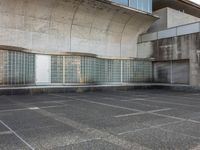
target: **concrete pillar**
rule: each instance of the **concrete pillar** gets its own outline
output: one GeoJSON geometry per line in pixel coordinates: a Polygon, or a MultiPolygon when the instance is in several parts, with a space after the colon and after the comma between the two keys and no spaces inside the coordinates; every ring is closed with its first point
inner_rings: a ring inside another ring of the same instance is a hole
{"type": "Polygon", "coordinates": [[[197,40],[198,38],[196,37],[200,35],[198,34],[192,34],[190,37],[189,42],[189,46],[190,50],[189,48],[190,58],[190,85],[195,86],[200,86],[200,66],[198,60],[199,62],[198,57],[198,53],[196,53],[200,50],[197,49],[198,40],[197,40]]]}

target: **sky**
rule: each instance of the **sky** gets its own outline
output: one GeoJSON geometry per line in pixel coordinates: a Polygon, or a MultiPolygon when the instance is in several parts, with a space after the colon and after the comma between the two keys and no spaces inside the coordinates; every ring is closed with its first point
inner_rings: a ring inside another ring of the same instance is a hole
{"type": "Polygon", "coordinates": [[[198,4],[200,4],[200,0],[190,0],[198,4]]]}

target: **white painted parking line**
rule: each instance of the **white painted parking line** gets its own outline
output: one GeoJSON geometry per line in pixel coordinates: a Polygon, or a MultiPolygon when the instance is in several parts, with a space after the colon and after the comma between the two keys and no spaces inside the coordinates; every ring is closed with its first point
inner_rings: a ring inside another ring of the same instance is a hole
{"type": "Polygon", "coordinates": [[[132,150],[135,149],[143,149],[147,150],[148,148],[137,143],[128,141],[129,140],[119,138],[119,137],[114,135],[110,133],[105,131],[106,130],[100,130],[93,128],[89,127],[87,124],[83,124],[79,122],[69,119],[70,118],[60,116],[54,113],[49,112],[43,109],[39,109],[41,110],[37,110],[37,112],[44,116],[49,117],[55,120],[65,124],[74,128],[81,131],[81,132],[85,133],[91,137],[95,137],[96,138],[100,137],[103,141],[106,141],[112,144],[122,147],[124,149],[132,150]]]}
{"type": "Polygon", "coordinates": [[[169,95],[163,94],[149,94],[150,98],[151,96],[155,97],[156,96],[158,98],[162,97],[163,98],[168,98],[166,97],[171,98],[178,98],[186,100],[195,100],[193,99],[198,100],[200,99],[198,98],[190,97],[182,95],[178,96],[180,95],[175,95],[167,94],[169,95]]]}
{"type": "Polygon", "coordinates": [[[153,102],[167,104],[177,105],[182,106],[189,107],[200,108],[198,106],[186,104],[179,103],[166,101],[155,100],[151,100],[151,98],[147,99],[149,100],[142,100],[142,99],[139,101],[153,102]]]}
{"type": "Polygon", "coordinates": [[[36,150],[34,148],[21,137],[13,130],[1,120],[0,121],[1,125],[2,124],[11,132],[18,138],[27,146],[32,150],[36,150]]]}
{"type": "Polygon", "coordinates": [[[119,133],[118,134],[118,135],[122,135],[126,134],[133,133],[141,131],[148,129],[154,128],[158,128],[164,126],[174,124],[184,122],[182,121],[173,121],[175,122],[171,122],[157,125],[147,127],[139,129],[127,131],[119,133]]]}
{"type": "Polygon", "coordinates": [[[0,132],[0,135],[5,135],[12,134],[12,132],[10,131],[2,131],[4,132],[0,132]]]}
{"type": "Polygon", "coordinates": [[[0,113],[7,112],[18,111],[22,111],[27,110],[27,108],[24,108],[20,109],[10,109],[4,110],[0,110],[0,113]]]}
{"type": "Polygon", "coordinates": [[[67,104],[63,105],[57,105],[51,106],[37,107],[31,107],[19,109],[10,109],[4,110],[0,110],[0,113],[9,112],[21,111],[28,110],[35,110],[42,109],[51,108],[64,107],[69,105],[67,104]]]}
{"type": "Polygon", "coordinates": [[[164,108],[166,109],[161,109],[149,111],[140,112],[136,113],[131,113],[129,114],[117,115],[113,117],[117,118],[126,117],[131,116],[140,115],[149,113],[153,113],[163,111],[171,110],[171,108],[164,108]]]}
{"type": "MultiPolygon", "coordinates": [[[[86,102],[89,103],[96,104],[104,106],[116,108],[128,110],[133,111],[145,112],[137,109],[136,109],[124,107],[116,105],[109,104],[98,102],[88,100],[75,98],[71,97],[67,97],[78,101],[86,102]]],[[[64,96],[58,95],[57,96],[63,97],[64,96]]],[[[53,94],[54,95],[55,97],[55,94],[53,94]]]]}
{"type": "MultiPolygon", "coordinates": [[[[123,135],[126,134],[133,133],[141,131],[150,129],[155,128],[159,128],[159,129],[167,132],[174,133],[175,131],[167,129],[162,128],[163,126],[170,125],[178,123],[181,123],[183,121],[177,121],[175,122],[163,124],[152,126],[146,128],[138,129],[133,131],[129,131],[117,134],[119,135],[123,135]]],[[[189,137],[196,139],[200,139],[200,137],[194,136],[187,134],[179,132],[177,132],[178,134],[189,137]]]]}
{"type": "Polygon", "coordinates": [[[27,109],[32,110],[37,110],[41,108],[37,107],[30,107],[27,109]]]}
{"type": "MultiPolygon", "coordinates": [[[[139,111],[136,113],[140,114],[138,113],[146,113],[146,112],[141,110],[128,108],[126,107],[120,107],[122,106],[108,104],[97,102],[86,100],[79,99],[71,97],[72,99],[85,102],[97,104],[110,107],[123,109],[133,111],[139,111]]],[[[149,114],[151,114],[163,117],[174,119],[184,121],[188,121],[196,123],[200,123],[199,121],[197,121],[190,119],[186,119],[178,117],[172,116],[161,114],[159,114],[155,112],[149,112],[149,114]]],[[[143,100],[146,101],[154,101],[154,100],[143,100]]],[[[170,102],[163,102],[162,100],[161,104],[162,102],[165,103],[172,103],[170,102]]],[[[62,97],[64,96],[58,95],[56,95],[62,97]]],[[[159,102],[161,101],[156,101],[156,99],[155,102],[159,102]]],[[[54,93],[53,95],[55,95],[54,93]]],[[[68,98],[70,98],[69,96],[68,98]]],[[[168,107],[167,109],[169,109],[168,107]]]]}
{"type": "Polygon", "coordinates": [[[191,119],[187,119],[178,117],[172,116],[162,114],[154,113],[150,113],[152,114],[163,117],[167,117],[168,118],[180,120],[185,121],[193,122],[194,123],[198,123],[199,125],[200,121],[193,120],[191,119]]]}
{"type": "Polygon", "coordinates": [[[87,100],[80,99],[76,99],[76,100],[85,102],[89,103],[96,104],[109,107],[117,108],[131,111],[138,111],[143,112],[143,111],[136,109],[125,107],[120,106],[116,105],[109,104],[98,102],[91,101],[87,100]]]}
{"type": "Polygon", "coordinates": [[[131,99],[127,100],[119,100],[122,101],[126,102],[133,101],[140,101],[138,100],[144,101],[146,99],[142,98],[136,98],[134,99],[133,99],[129,100],[131,99]]]}

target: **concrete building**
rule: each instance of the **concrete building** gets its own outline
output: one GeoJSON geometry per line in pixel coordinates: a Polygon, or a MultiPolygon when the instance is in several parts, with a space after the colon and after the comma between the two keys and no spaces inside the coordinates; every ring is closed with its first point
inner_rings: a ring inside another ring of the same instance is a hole
{"type": "MultiPolygon", "coordinates": [[[[168,83],[175,84],[185,84],[195,86],[200,86],[200,52],[199,54],[200,46],[200,18],[198,18],[197,11],[200,12],[200,6],[187,1],[183,1],[179,0],[174,6],[175,8],[179,7],[181,9],[175,10],[172,4],[166,5],[166,1],[159,2],[160,6],[170,6],[171,8],[167,7],[159,9],[154,11],[154,14],[158,15],[161,19],[157,20],[149,29],[148,32],[140,36],[139,40],[138,49],[138,58],[150,58],[154,59],[153,64],[153,78],[154,82],[168,83]],[[195,7],[195,9],[192,8],[195,7]]],[[[157,5],[155,5],[154,9],[157,9],[157,5]]],[[[173,0],[173,4],[175,3],[173,0]]]]}
{"type": "Polygon", "coordinates": [[[182,83],[185,84],[197,85],[198,76],[198,72],[197,62],[199,58],[196,55],[199,44],[198,40],[193,40],[199,38],[199,16],[194,14],[200,11],[200,7],[193,3],[183,0],[175,0],[168,2],[164,0],[127,0],[41,0],[0,0],[0,82],[0,86],[50,85],[104,84],[146,82],[182,83]],[[184,40],[190,38],[189,42],[191,47],[187,49],[184,40]],[[183,71],[187,73],[181,78],[178,77],[183,71]],[[160,65],[166,67],[168,72],[165,69],[160,71],[160,65]],[[193,23],[191,29],[189,25],[181,26],[179,25],[193,23]],[[178,69],[172,69],[172,63],[175,67],[178,69]],[[177,76],[172,77],[174,71],[177,76]],[[179,81],[176,82],[174,78],[179,81]],[[174,6],[175,2],[176,8],[174,6]]]}
{"type": "Polygon", "coordinates": [[[137,1],[101,0],[24,0],[0,0],[0,56],[1,60],[0,77],[0,86],[15,85],[31,85],[68,84],[93,83],[95,84],[104,82],[109,83],[151,81],[151,62],[147,59],[136,60],[137,50],[137,41],[140,34],[146,32],[151,24],[157,19],[151,13],[152,9],[152,1],[137,1]]]}

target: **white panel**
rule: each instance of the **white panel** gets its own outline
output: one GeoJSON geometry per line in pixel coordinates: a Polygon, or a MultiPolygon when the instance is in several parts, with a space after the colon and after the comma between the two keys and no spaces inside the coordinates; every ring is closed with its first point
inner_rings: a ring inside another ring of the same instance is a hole
{"type": "Polygon", "coordinates": [[[51,83],[51,57],[46,55],[36,55],[36,84],[39,85],[47,85],[51,83]]]}
{"type": "Polygon", "coordinates": [[[158,39],[163,39],[164,38],[175,37],[176,35],[176,28],[171,29],[165,30],[158,32],[158,39]]]}
{"type": "Polygon", "coordinates": [[[200,24],[198,23],[194,23],[196,24],[191,24],[183,26],[178,27],[177,30],[177,34],[178,36],[188,34],[199,32],[200,32],[200,25],[199,27],[200,24]]]}

